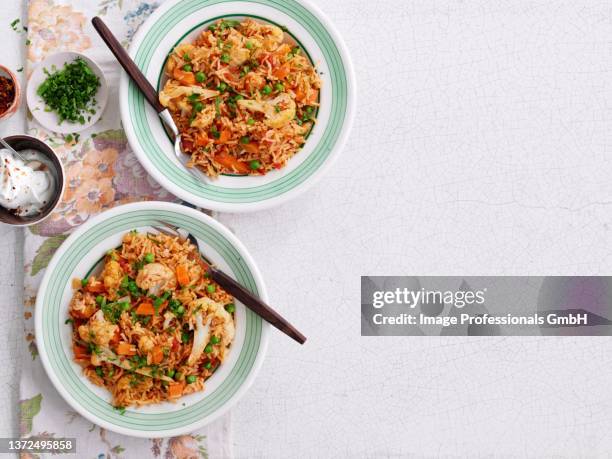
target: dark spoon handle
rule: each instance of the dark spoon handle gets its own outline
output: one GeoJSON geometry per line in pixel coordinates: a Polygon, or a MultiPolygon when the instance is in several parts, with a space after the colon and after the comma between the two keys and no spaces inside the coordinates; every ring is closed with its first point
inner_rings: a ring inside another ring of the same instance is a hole
{"type": "Polygon", "coordinates": [[[237,282],[223,272],[209,266],[209,272],[212,278],[228,292],[269,323],[299,343],[303,345],[307,338],[301,333],[297,329],[270,307],[252,294],[237,282]]]}
{"type": "Polygon", "coordinates": [[[124,69],[152,106],[159,113],[166,109],[164,108],[159,101],[157,92],[149,82],[112,33],[100,17],[93,17],[92,22],[93,26],[124,69]]]}

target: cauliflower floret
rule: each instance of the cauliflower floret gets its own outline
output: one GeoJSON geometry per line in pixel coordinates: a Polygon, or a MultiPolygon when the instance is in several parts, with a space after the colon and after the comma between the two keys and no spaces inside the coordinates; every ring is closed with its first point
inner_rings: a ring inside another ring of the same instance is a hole
{"type": "Polygon", "coordinates": [[[175,274],[171,269],[160,263],[149,263],[140,270],[136,278],[136,283],[139,288],[145,290],[154,295],[158,295],[161,291],[168,290],[174,290],[176,287],[176,278],[175,274]]]}
{"type": "Polygon", "coordinates": [[[124,275],[123,271],[120,264],[114,260],[109,260],[105,265],[104,269],[102,273],[102,277],[104,285],[109,292],[115,292],[119,287],[121,282],[124,275]]]}
{"type": "Polygon", "coordinates": [[[269,50],[276,48],[284,39],[284,33],[280,27],[270,24],[264,24],[251,20],[247,20],[242,23],[240,28],[241,32],[249,37],[252,35],[259,34],[263,35],[264,39],[263,46],[269,50]]]}
{"type": "Polygon", "coordinates": [[[177,85],[177,83],[172,80],[168,80],[159,95],[159,101],[163,106],[168,107],[173,99],[181,97],[187,97],[193,94],[198,94],[200,100],[208,99],[219,95],[219,91],[207,89],[197,85],[189,86],[177,85]]]}
{"type": "Polygon", "coordinates": [[[154,348],[155,344],[154,340],[150,337],[145,335],[141,336],[138,342],[138,346],[141,351],[145,353],[149,352],[154,348]]]}
{"type": "Polygon", "coordinates": [[[232,47],[230,54],[230,59],[231,59],[230,63],[237,66],[241,65],[249,59],[250,55],[250,51],[245,48],[236,47],[232,47]]]}
{"type": "Polygon", "coordinates": [[[107,321],[105,318],[102,310],[98,310],[90,319],[88,323],[83,325],[79,326],[78,331],[80,338],[84,341],[95,344],[102,347],[108,347],[111,340],[115,335],[118,330],[118,326],[107,321]]]}
{"type": "Polygon", "coordinates": [[[89,319],[93,315],[97,308],[94,295],[88,292],[76,291],[70,303],[70,311],[71,315],[77,318],[84,319],[89,319]]]}
{"type": "Polygon", "coordinates": [[[264,123],[270,127],[275,128],[280,128],[287,124],[295,117],[296,111],[296,105],[294,100],[286,93],[282,93],[273,99],[264,101],[250,100],[244,99],[238,100],[238,105],[243,108],[253,112],[259,112],[264,113],[265,117],[264,123]]]}
{"type": "Polygon", "coordinates": [[[221,360],[223,359],[227,348],[233,340],[235,335],[235,326],[232,316],[227,312],[222,304],[218,303],[207,297],[195,299],[188,305],[188,312],[190,316],[190,326],[195,329],[193,346],[188,361],[189,366],[196,363],[200,358],[206,345],[210,342],[211,335],[220,339],[220,346],[216,347],[214,352],[221,360]]]}

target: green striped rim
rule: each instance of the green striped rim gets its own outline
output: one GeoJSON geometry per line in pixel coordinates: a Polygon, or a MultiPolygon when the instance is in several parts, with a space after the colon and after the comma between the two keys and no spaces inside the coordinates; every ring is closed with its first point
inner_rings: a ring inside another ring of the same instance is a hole
{"type": "MultiPolygon", "coordinates": [[[[330,105],[330,118],[319,141],[307,158],[294,170],[274,181],[263,185],[245,188],[227,188],[197,181],[186,171],[178,166],[164,153],[155,140],[146,117],[146,106],[144,97],[131,81],[128,85],[128,103],[130,120],[123,120],[133,124],[135,135],[140,148],[152,163],[173,185],[195,196],[213,201],[228,203],[243,203],[263,201],[284,194],[301,184],[318,170],[329,156],[339,138],[346,119],[346,112],[348,101],[347,75],[341,55],[333,39],[320,20],[301,4],[290,0],[246,0],[240,3],[252,3],[271,7],[286,15],[300,24],[312,37],[322,52],[323,57],[327,64],[331,85],[321,90],[331,92],[330,105]]],[[[158,52],[160,43],[167,33],[188,16],[208,6],[216,4],[230,3],[235,0],[184,0],[177,3],[154,23],[143,38],[134,58],[137,64],[146,75],[153,54],[158,52]]]]}
{"type": "Polygon", "coordinates": [[[236,363],[228,375],[215,390],[198,402],[185,408],[169,413],[148,413],[127,411],[122,415],[107,402],[91,391],[83,381],[83,376],[74,371],[71,352],[62,345],[60,325],[64,322],[61,314],[62,299],[66,286],[70,284],[74,271],[80,260],[103,240],[111,235],[150,225],[160,218],[181,227],[209,245],[221,255],[239,282],[254,293],[259,294],[255,280],[247,264],[238,251],[220,232],[198,219],[172,211],[152,210],[140,210],[127,212],[110,218],[89,229],[73,242],[69,250],[63,253],[51,275],[44,291],[42,317],[43,343],[50,366],[61,385],[85,411],[102,420],[121,428],[144,431],[154,431],[175,429],[185,427],[204,417],[211,415],[234,396],[247,378],[253,366],[260,347],[262,335],[262,319],[250,311],[246,310],[246,336],[236,363]]]}

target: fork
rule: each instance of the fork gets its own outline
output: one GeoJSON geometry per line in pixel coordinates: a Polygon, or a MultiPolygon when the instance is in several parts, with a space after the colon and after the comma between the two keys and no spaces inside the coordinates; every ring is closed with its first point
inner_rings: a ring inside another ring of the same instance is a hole
{"type": "Polygon", "coordinates": [[[186,239],[196,247],[201,258],[205,264],[205,268],[210,277],[214,280],[229,293],[258,315],[276,328],[290,337],[299,343],[303,345],[307,338],[278,313],[273,309],[235,280],[220,270],[215,267],[211,260],[206,257],[200,249],[197,239],[191,234],[183,230],[176,226],[164,221],[158,221],[160,226],[152,226],[157,232],[174,237],[178,237],[182,239],[186,239]],[[181,231],[187,235],[181,234],[181,231]]]}
{"type": "Polygon", "coordinates": [[[162,105],[159,101],[157,92],[140,70],[101,18],[95,16],[91,21],[97,32],[136,86],[141,92],[145,98],[158,114],[166,131],[174,141],[174,153],[176,158],[185,168],[189,172],[200,181],[208,182],[208,178],[203,172],[196,167],[189,166],[191,158],[189,154],[182,150],[182,137],[168,109],[162,105]]]}

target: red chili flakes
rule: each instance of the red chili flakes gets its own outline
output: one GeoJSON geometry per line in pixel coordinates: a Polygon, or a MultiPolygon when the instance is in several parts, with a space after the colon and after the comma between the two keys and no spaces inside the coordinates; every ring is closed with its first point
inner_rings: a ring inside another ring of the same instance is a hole
{"type": "Polygon", "coordinates": [[[0,114],[4,113],[9,109],[13,102],[15,97],[15,86],[13,81],[9,78],[0,75],[0,114]]]}

